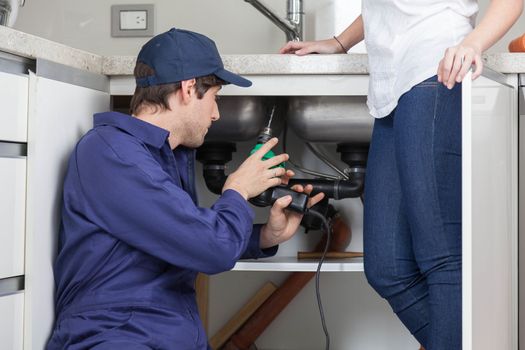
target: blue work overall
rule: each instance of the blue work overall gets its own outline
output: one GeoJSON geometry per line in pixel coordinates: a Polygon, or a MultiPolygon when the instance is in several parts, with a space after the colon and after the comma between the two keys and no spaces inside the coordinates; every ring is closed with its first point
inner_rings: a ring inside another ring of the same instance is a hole
{"type": "Polygon", "coordinates": [[[194,282],[198,272],[213,274],[230,270],[239,258],[256,258],[275,255],[277,247],[261,250],[259,246],[260,225],[253,225],[254,214],[245,199],[234,190],[226,190],[210,209],[197,206],[194,173],[194,151],[181,146],[172,151],[168,142],[168,131],[125,114],[109,112],[95,115],[93,128],[79,141],[70,158],[64,184],[62,213],[58,254],[54,267],[56,286],[56,323],[46,349],[207,349],[207,340],[198,313],[195,297],[194,282]]]}

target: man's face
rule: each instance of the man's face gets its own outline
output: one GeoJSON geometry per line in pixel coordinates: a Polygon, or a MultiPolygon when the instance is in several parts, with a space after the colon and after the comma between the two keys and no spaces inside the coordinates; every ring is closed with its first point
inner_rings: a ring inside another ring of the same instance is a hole
{"type": "Polygon", "coordinates": [[[187,136],[185,144],[187,147],[196,148],[202,145],[206,134],[212,123],[220,118],[217,102],[217,95],[222,86],[214,86],[209,89],[200,100],[194,91],[193,96],[194,97],[192,112],[188,119],[187,123],[186,134],[187,136]]]}

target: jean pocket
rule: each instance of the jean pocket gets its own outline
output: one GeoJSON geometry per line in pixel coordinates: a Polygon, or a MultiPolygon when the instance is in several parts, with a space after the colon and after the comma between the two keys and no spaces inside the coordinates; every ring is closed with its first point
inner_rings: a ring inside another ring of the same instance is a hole
{"type": "Polygon", "coordinates": [[[437,88],[439,83],[430,82],[428,83],[421,83],[413,87],[416,88],[437,88]]]}
{"type": "Polygon", "coordinates": [[[421,82],[414,86],[416,88],[432,87],[436,87],[442,84],[437,81],[437,75],[435,75],[421,82]]]}

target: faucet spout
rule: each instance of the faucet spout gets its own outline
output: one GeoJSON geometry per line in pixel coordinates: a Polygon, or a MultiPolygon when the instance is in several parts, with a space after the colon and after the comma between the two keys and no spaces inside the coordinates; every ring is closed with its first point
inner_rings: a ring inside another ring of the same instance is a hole
{"type": "Polygon", "coordinates": [[[303,0],[288,0],[288,5],[287,18],[283,19],[278,16],[270,9],[258,0],[243,0],[249,3],[270,20],[285,33],[288,41],[299,41],[303,40],[304,15],[303,8],[303,0]]]}

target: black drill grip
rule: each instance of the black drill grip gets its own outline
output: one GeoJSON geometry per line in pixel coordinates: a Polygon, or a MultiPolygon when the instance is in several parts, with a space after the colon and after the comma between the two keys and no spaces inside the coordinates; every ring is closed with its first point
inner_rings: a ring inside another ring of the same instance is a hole
{"type": "Polygon", "coordinates": [[[287,195],[292,196],[292,201],[286,209],[294,211],[300,213],[305,213],[307,208],[307,204],[309,196],[306,194],[297,192],[287,187],[283,186],[279,186],[270,188],[265,191],[259,195],[248,200],[254,205],[261,207],[271,206],[278,199],[287,195]]]}
{"type": "Polygon", "coordinates": [[[308,200],[309,196],[307,194],[298,192],[286,187],[282,186],[277,186],[272,189],[271,202],[272,204],[279,198],[289,195],[292,197],[292,202],[285,208],[293,211],[300,213],[306,212],[308,200]]]}

